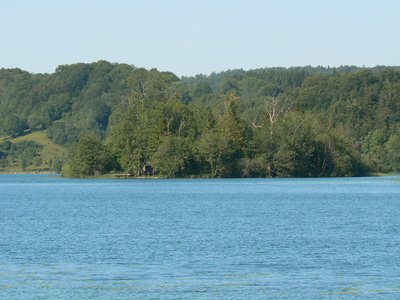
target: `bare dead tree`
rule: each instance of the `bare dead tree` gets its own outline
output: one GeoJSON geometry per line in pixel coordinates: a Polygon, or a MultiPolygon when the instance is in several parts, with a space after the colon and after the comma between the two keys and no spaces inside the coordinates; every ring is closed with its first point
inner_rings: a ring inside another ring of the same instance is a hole
{"type": "Polygon", "coordinates": [[[270,134],[272,137],[273,133],[273,129],[276,122],[281,116],[285,115],[290,111],[291,107],[291,102],[290,104],[287,98],[277,97],[267,96],[265,102],[265,111],[268,117],[270,125],[270,134]]]}
{"type": "Polygon", "coordinates": [[[178,131],[178,136],[181,136],[181,131],[185,124],[185,120],[183,119],[181,119],[180,124],[178,131]]]}
{"type": "Polygon", "coordinates": [[[254,128],[262,128],[262,126],[261,125],[257,125],[252,121],[249,120],[249,121],[254,128]]]}

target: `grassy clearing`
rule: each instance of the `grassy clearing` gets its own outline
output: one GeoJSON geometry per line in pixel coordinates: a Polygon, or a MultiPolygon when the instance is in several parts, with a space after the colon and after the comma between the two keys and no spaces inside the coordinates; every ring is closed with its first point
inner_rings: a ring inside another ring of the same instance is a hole
{"type": "Polygon", "coordinates": [[[37,131],[27,135],[18,137],[12,140],[10,140],[14,143],[18,143],[24,141],[33,141],[43,146],[41,153],[42,159],[47,160],[59,154],[65,154],[65,149],[62,147],[56,144],[49,139],[46,134],[45,131],[37,131]]]}
{"type": "MultiPolygon", "coordinates": [[[[66,154],[66,149],[56,144],[50,140],[47,136],[45,131],[36,131],[26,135],[17,137],[13,139],[8,139],[13,143],[19,143],[25,141],[32,141],[37,143],[43,146],[40,151],[38,156],[41,162],[39,165],[34,165],[30,164],[26,169],[27,170],[22,170],[18,163],[13,164],[5,169],[0,170],[0,172],[44,172],[51,171],[54,165],[55,160],[64,158],[66,154]]],[[[0,139],[0,143],[4,142],[4,139],[0,139]]]]}

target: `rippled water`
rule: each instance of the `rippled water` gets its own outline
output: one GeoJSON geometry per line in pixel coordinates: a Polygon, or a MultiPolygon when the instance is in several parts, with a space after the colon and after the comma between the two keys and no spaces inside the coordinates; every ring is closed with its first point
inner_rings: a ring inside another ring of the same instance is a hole
{"type": "Polygon", "coordinates": [[[0,175],[0,299],[400,299],[400,179],[395,177],[330,179],[283,179],[185,180],[75,180],[39,175],[0,175]]]}

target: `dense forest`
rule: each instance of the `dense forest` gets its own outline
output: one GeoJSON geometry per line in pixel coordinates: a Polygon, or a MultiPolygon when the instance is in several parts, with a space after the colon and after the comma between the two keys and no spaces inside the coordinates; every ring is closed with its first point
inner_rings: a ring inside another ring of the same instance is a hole
{"type": "Polygon", "coordinates": [[[22,166],[40,164],[37,153],[43,147],[33,141],[14,143],[14,138],[41,131],[56,144],[68,149],[68,155],[50,158],[49,168],[74,177],[96,176],[111,172],[130,174],[134,176],[153,175],[171,177],[280,177],[359,176],[379,172],[386,173],[400,171],[400,67],[361,68],[349,66],[335,68],[315,67],[267,68],[246,71],[238,70],[179,78],[171,72],[162,72],[155,69],[148,70],[125,64],[115,64],[104,61],[89,64],[60,65],[53,74],[33,74],[17,69],[0,69],[0,167],[4,170],[18,160],[22,166]]]}

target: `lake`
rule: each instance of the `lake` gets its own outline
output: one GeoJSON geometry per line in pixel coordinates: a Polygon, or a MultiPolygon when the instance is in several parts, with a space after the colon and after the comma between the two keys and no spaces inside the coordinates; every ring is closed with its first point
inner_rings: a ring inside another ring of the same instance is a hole
{"type": "Polygon", "coordinates": [[[0,299],[340,299],[400,299],[400,177],[312,179],[185,179],[123,180],[101,179],[75,180],[46,175],[0,175],[0,299]]]}

